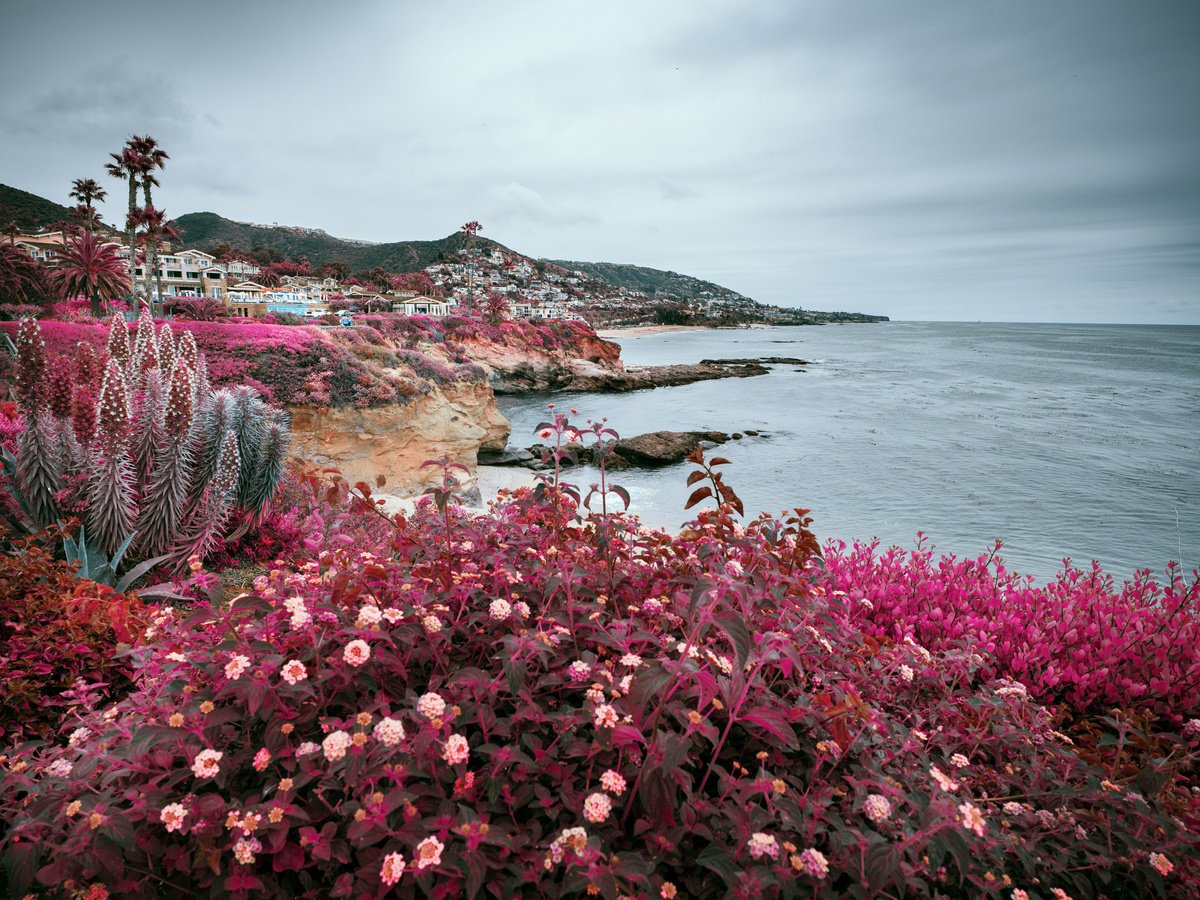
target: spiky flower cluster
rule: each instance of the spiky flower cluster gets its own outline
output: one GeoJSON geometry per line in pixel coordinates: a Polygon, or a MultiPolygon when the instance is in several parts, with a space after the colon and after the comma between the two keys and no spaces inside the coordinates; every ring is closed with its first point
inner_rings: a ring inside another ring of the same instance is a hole
{"type": "Polygon", "coordinates": [[[39,326],[33,321],[22,323],[17,336],[20,353],[19,394],[29,425],[18,443],[17,478],[30,518],[39,526],[52,523],[62,510],[81,511],[89,542],[110,553],[136,532],[132,558],[165,557],[180,568],[192,555],[204,556],[223,539],[237,510],[244,512],[238,536],[261,523],[283,474],[290,434],[287,416],[266,404],[251,387],[212,391],[207,379],[205,361],[190,330],[176,336],[167,324],[156,333],[153,318],[143,309],[132,348],[125,320],[114,316],[103,359],[87,343],[76,346],[74,360],[60,360],[50,368],[39,326]]]}

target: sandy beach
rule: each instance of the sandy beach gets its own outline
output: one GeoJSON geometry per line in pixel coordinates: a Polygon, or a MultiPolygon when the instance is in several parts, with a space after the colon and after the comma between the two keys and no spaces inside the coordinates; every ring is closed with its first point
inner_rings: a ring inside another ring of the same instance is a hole
{"type": "Polygon", "coordinates": [[[694,331],[726,330],[703,326],[673,325],[645,325],[620,328],[600,329],[595,332],[599,337],[612,340],[675,332],[694,331]]]}

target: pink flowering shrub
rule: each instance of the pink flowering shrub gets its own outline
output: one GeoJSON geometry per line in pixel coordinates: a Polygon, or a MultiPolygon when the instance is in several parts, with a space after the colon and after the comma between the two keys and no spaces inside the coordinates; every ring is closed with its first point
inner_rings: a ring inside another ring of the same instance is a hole
{"type": "Polygon", "coordinates": [[[803,515],[736,526],[725,511],[707,512],[675,538],[621,516],[575,518],[574,505],[553,489],[523,490],[475,518],[441,502],[389,520],[373,511],[365,485],[346,509],[347,485],[333,484],[327,509],[308,523],[307,558],[280,559],[247,594],[172,617],[135,653],[137,689],[106,709],[82,710],[53,743],[13,747],[0,780],[1,846],[11,894],[97,884],[124,896],[380,896],[393,887],[403,895],[511,897],[1004,896],[1197,896],[1200,810],[1193,792],[1200,727],[1154,736],[1170,749],[1134,772],[1085,759],[1020,683],[993,676],[986,651],[962,637],[930,646],[863,633],[858,602],[830,592],[803,515]]]}
{"type": "Polygon", "coordinates": [[[984,675],[1018,680],[1043,702],[1069,704],[1078,714],[1106,710],[1112,706],[1150,711],[1177,725],[1200,716],[1200,574],[1187,578],[1175,567],[1161,583],[1142,570],[1120,587],[1094,563],[1090,571],[1068,566],[1044,587],[1008,571],[992,554],[974,559],[936,558],[931,550],[880,549],[877,544],[832,545],[827,552],[827,589],[846,596],[853,622],[871,636],[901,641],[908,636],[930,648],[950,647],[969,640],[985,656],[984,675]]]}

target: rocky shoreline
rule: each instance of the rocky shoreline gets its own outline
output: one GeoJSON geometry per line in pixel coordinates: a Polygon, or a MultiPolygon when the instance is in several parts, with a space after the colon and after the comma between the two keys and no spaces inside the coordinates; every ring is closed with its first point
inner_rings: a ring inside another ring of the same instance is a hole
{"type": "MultiPolygon", "coordinates": [[[[610,469],[654,468],[683,461],[697,447],[707,450],[728,442],[741,440],[747,437],[770,437],[769,433],[750,429],[744,431],[729,433],[714,431],[656,431],[618,440],[606,464],[610,469]]],[[[527,448],[481,451],[478,457],[479,465],[502,467],[520,467],[541,472],[554,466],[547,459],[553,448],[543,444],[534,444],[527,448]]],[[[595,463],[598,457],[595,446],[569,442],[564,447],[566,454],[561,465],[570,467],[595,463]]]]}
{"type": "Polygon", "coordinates": [[[789,357],[761,357],[742,359],[702,360],[698,363],[654,366],[627,366],[623,372],[604,370],[576,374],[561,389],[576,392],[618,393],[684,385],[709,380],[753,377],[769,374],[773,365],[793,365],[796,371],[803,371],[810,361],[789,357]]]}

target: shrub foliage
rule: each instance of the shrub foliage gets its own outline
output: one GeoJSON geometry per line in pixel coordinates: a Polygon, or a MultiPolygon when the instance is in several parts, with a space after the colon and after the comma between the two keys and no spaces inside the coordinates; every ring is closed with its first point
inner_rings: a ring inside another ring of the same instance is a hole
{"type": "Polygon", "coordinates": [[[831,588],[804,512],[737,525],[727,504],[673,538],[622,516],[578,517],[556,485],[518,492],[484,516],[469,517],[441,500],[390,520],[375,511],[367,485],[333,484],[327,500],[357,496],[349,510],[316,510],[304,519],[311,559],[278,563],[245,595],[159,618],[137,651],[137,689],[114,706],[79,711],[57,741],[14,747],[0,785],[0,810],[9,827],[1,847],[14,891],[104,889],[131,896],[382,896],[392,889],[435,896],[757,897],[762,896],[1195,896],[1197,884],[1195,761],[1200,722],[1172,730],[1115,718],[1116,762],[1103,739],[1084,749],[1062,730],[1061,714],[1040,704],[1021,681],[1002,676],[976,635],[893,636],[862,620],[864,585],[831,588]]]}

